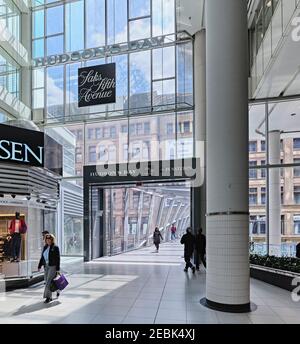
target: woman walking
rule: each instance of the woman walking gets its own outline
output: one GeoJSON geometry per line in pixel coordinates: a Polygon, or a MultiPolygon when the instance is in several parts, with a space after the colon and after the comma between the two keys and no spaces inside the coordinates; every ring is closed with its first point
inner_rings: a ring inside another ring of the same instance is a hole
{"type": "Polygon", "coordinates": [[[159,250],[160,240],[163,240],[163,238],[160,232],[158,227],[156,227],[154,232],[153,235],[153,241],[156,248],[156,252],[157,254],[159,250]]]}
{"type": "MultiPolygon", "coordinates": [[[[45,244],[40,261],[38,266],[39,272],[42,266],[44,267],[45,279],[45,285],[44,296],[45,300],[44,303],[48,303],[52,301],[52,293],[50,289],[51,282],[56,276],[60,269],[60,254],[58,246],[55,245],[55,237],[51,234],[47,234],[45,237],[45,244]]],[[[57,292],[57,297],[59,297],[59,292],[57,292]]]]}

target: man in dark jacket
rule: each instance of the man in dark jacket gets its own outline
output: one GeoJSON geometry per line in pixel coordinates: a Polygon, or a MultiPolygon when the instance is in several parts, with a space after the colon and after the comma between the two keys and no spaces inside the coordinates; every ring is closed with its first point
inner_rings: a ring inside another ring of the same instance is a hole
{"type": "Polygon", "coordinates": [[[296,247],[296,257],[300,259],[300,243],[298,243],[296,247]]]}
{"type": "Polygon", "coordinates": [[[197,233],[195,239],[195,252],[196,258],[195,256],[196,269],[198,272],[201,263],[201,261],[206,269],[206,262],[205,258],[206,248],[206,238],[204,234],[202,234],[202,228],[200,228],[197,233]]]}
{"type": "Polygon", "coordinates": [[[193,273],[195,273],[195,268],[191,262],[191,259],[194,251],[195,243],[195,238],[193,234],[192,235],[192,230],[189,226],[186,231],[186,234],[182,236],[181,240],[181,244],[185,245],[184,246],[184,257],[186,264],[184,271],[187,272],[189,267],[192,269],[193,273]]]}

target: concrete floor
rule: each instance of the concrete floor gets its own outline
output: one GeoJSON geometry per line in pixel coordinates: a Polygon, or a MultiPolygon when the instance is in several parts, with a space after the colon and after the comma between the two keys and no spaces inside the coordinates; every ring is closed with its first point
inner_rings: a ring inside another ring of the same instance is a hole
{"type": "Polygon", "coordinates": [[[190,270],[187,274],[183,272],[184,264],[182,256],[182,246],[177,243],[166,243],[161,246],[160,252],[156,254],[153,247],[117,256],[102,259],[89,263],[81,263],[69,264],[64,268],[70,284],[62,294],[60,298],[47,305],[42,302],[43,283],[34,286],[25,290],[21,290],[0,294],[0,323],[67,324],[191,324],[280,324],[286,323],[300,324],[300,303],[292,300],[291,293],[256,280],[251,280],[251,299],[258,307],[256,311],[248,314],[229,314],[210,310],[200,305],[199,300],[205,296],[205,271],[201,270],[194,275],[190,270]]]}

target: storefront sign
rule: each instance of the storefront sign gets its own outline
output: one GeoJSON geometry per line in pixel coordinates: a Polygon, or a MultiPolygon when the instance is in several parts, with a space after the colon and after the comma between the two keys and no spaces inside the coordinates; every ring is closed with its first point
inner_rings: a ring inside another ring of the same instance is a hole
{"type": "Polygon", "coordinates": [[[93,166],[84,166],[84,179],[85,183],[99,183],[110,184],[124,182],[134,182],[134,183],[151,181],[176,180],[195,180],[197,183],[197,177],[200,173],[200,160],[195,158],[188,159],[184,159],[161,161],[154,161],[136,162],[120,164],[99,165],[93,166]]]}
{"type": "Polygon", "coordinates": [[[0,124],[0,162],[20,164],[24,165],[40,167],[44,167],[44,133],[20,128],[7,125],[0,124]]]}
{"type": "Polygon", "coordinates": [[[33,59],[33,67],[44,67],[67,63],[78,62],[84,60],[88,60],[98,58],[103,58],[106,56],[116,55],[124,53],[164,46],[166,42],[174,44],[174,37],[173,40],[168,36],[172,35],[167,35],[163,36],[155,37],[152,38],[134,41],[127,43],[115,44],[102,47],[93,48],[80,51],[75,51],[70,53],[66,53],[57,55],[53,55],[43,58],[44,57],[33,59]]]}
{"type": "Polygon", "coordinates": [[[78,107],[82,107],[105,104],[114,103],[116,102],[116,66],[114,62],[109,64],[87,67],[78,69],[78,107]]]}

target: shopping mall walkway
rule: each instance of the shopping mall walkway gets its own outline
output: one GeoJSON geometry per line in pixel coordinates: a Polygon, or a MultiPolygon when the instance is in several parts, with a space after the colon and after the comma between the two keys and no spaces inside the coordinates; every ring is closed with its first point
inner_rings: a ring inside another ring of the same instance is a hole
{"type": "Polygon", "coordinates": [[[169,243],[161,245],[160,253],[154,253],[154,248],[147,248],[129,253],[84,264],[77,263],[67,267],[70,285],[62,294],[59,300],[54,301],[48,305],[43,304],[42,296],[43,284],[37,285],[25,290],[18,290],[7,293],[0,298],[0,323],[63,323],[67,324],[80,323],[93,323],[97,324],[108,323],[145,323],[149,324],[182,323],[238,323],[242,324],[261,323],[295,323],[300,324],[300,302],[296,303],[292,301],[290,293],[256,280],[251,280],[252,301],[258,305],[258,309],[251,314],[233,315],[209,310],[200,305],[199,301],[205,294],[205,271],[198,272],[194,275],[189,271],[188,275],[183,272],[182,246],[177,243],[169,243]]]}

